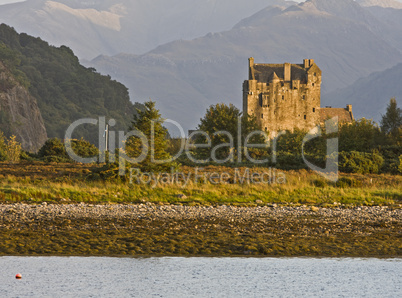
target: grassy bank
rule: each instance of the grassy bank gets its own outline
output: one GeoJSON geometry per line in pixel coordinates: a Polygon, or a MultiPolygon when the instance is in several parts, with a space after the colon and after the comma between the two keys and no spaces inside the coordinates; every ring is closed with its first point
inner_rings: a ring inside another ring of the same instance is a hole
{"type": "Polygon", "coordinates": [[[58,203],[84,202],[89,203],[127,203],[158,202],[174,204],[201,205],[227,204],[248,206],[263,205],[268,203],[287,204],[300,204],[326,206],[341,204],[352,206],[361,205],[385,205],[398,207],[402,202],[402,176],[394,175],[369,175],[341,174],[341,178],[336,184],[328,182],[316,174],[305,170],[293,171],[283,171],[260,168],[250,169],[242,168],[238,169],[209,166],[202,170],[183,166],[179,172],[192,177],[185,186],[184,182],[164,184],[159,183],[155,186],[125,182],[107,182],[90,179],[93,166],[73,164],[55,164],[33,163],[11,165],[4,163],[0,163],[0,203],[24,202],[29,203],[39,203],[43,202],[58,203]],[[248,170],[250,175],[267,173],[264,179],[268,181],[268,174],[272,174],[270,183],[249,184],[244,178],[248,170]],[[221,183],[215,174],[226,173],[225,178],[230,177],[221,183]],[[234,177],[240,178],[233,182],[234,177]],[[244,183],[239,183],[242,178],[244,183]],[[194,175],[198,175],[197,181],[194,175]]]}

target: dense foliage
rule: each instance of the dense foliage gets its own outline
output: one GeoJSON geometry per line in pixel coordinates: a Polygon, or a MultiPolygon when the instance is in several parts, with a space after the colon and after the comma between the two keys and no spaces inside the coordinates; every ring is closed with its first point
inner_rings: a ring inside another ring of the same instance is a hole
{"type": "Polygon", "coordinates": [[[0,161],[4,161],[7,160],[6,145],[6,141],[4,137],[3,132],[0,131],[0,161]]]}
{"type": "Polygon", "coordinates": [[[90,177],[95,180],[99,178],[106,180],[117,180],[128,181],[130,174],[130,169],[134,168],[144,173],[165,173],[178,168],[178,164],[173,160],[167,150],[167,130],[162,126],[163,120],[160,113],[155,107],[155,102],[149,101],[144,103],[144,108],[137,110],[133,117],[132,124],[130,128],[130,132],[135,132],[136,135],[129,136],[123,147],[116,150],[114,157],[114,162],[112,162],[112,155],[108,154],[109,163],[108,163],[97,169],[93,169],[90,177]],[[125,168],[123,173],[118,170],[125,168]]]}
{"type": "MultiPolygon", "coordinates": [[[[133,105],[130,101],[127,88],[118,82],[111,80],[110,76],[102,76],[92,68],[86,68],[81,65],[71,49],[65,46],[58,48],[51,46],[39,38],[35,38],[23,33],[19,34],[7,25],[0,24],[0,60],[9,68],[20,83],[29,88],[30,93],[36,98],[45,124],[48,136],[52,137],[64,138],[67,127],[76,120],[84,118],[96,118],[102,116],[115,119],[117,123],[114,130],[125,130],[129,127],[131,115],[136,111],[135,106],[141,108],[140,104],[133,105]]],[[[98,144],[98,128],[94,125],[82,125],[76,129],[73,137],[78,139],[82,137],[94,144],[98,144]]],[[[0,87],[8,88],[7,82],[0,82],[0,87]]]]}
{"type": "Polygon", "coordinates": [[[340,152],[339,157],[339,171],[347,173],[353,173],[366,174],[373,173],[375,174],[379,172],[384,160],[382,156],[376,152],[369,153],[363,152],[352,151],[350,152],[340,152]]]}
{"type": "Polygon", "coordinates": [[[245,146],[257,144],[255,148],[249,147],[247,151],[251,158],[257,159],[266,153],[267,148],[262,148],[266,145],[266,136],[260,132],[255,118],[247,115],[243,115],[241,111],[233,105],[220,104],[212,105],[208,108],[204,117],[200,120],[200,124],[197,128],[197,132],[192,139],[197,147],[194,151],[197,160],[202,160],[209,161],[214,160],[219,163],[224,162],[231,162],[235,161],[240,162],[246,159],[245,146]],[[261,148],[256,147],[261,145],[261,148]]]}
{"type": "Polygon", "coordinates": [[[140,169],[142,171],[170,171],[171,167],[176,168],[178,165],[171,161],[171,157],[167,150],[167,131],[163,126],[163,120],[159,111],[155,107],[155,102],[149,101],[144,103],[145,108],[141,110],[137,108],[137,113],[134,114],[130,131],[136,131],[142,133],[145,138],[143,139],[136,136],[133,136],[129,138],[125,146],[127,154],[132,158],[139,158],[142,153],[146,153],[144,159],[136,164],[140,169]]]}
{"type": "Polygon", "coordinates": [[[391,98],[389,105],[387,107],[386,114],[382,116],[381,123],[381,128],[382,132],[388,136],[393,142],[402,142],[402,109],[397,107],[397,103],[395,98],[391,98]]]}
{"type": "Polygon", "coordinates": [[[2,131],[0,131],[0,161],[7,161],[13,163],[19,162],[20,160],[21,154],[22,152],[21,145],[17,140],[16,142],[16,138],[14,135],[9,137],[9,139],[7,139],[4,135],[2,131]]]}
{"type": "MultiPolygon", "coordinates": [[[[39,159],[49,162],[70,162],[72,161],[66,151],[64,143],[60,139],[56,138],[51,138],[53,139],[48,139],[39,151],[37,155],[39,159]]],[[[78,140],[74,139],[75,140],[71,140],[71,146],[75,154],[79,156],[84,158],[97,156],[99,155],[99,151],[97,147],[87,141],[82,139],[78,140]]]]}
{"type": "Polygon", "coordinates": [[[381,134],[380,130],[376,123],[370,120],[363,118],[353,122],[353,124],[341,125],[339,131],[339,151],[352,151],[369,152],[374,149],[376,149],[379,145],[383,143],[383,138],[381,134]]]}

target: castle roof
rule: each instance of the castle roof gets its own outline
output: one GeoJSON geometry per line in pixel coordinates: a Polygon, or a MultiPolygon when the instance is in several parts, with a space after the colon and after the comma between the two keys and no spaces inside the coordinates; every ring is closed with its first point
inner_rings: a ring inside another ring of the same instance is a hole
{"type": "MultiPolygon", "coordinates": [[[[273,79],[275,74],[279,79],[284,80],[285,71],[284,70],[284,64],[254,64],[253,67],[255,78],[257,81],[266,83],[273,79]]],[[[306,82],[307,71],[302,64],[291,64],[291,80],[299,80],[302,82],[306,82]]]]}
{"type": "Polygon", "coordinates": [[[354,119],[352,111],[347,109],[348,108],[320,108],[320,122],[323,123],[327,120],[333,118],[337,116],[338,118],[338,122],[341,123],[352,123],[354,119]]]}

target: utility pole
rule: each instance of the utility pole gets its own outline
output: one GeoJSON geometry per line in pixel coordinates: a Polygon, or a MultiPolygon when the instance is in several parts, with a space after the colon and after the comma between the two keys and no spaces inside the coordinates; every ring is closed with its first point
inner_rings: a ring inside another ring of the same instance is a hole
{"type": "Polygon", "coordinates": [[[109,130],[109,126],[110,125],[106,124],[105,133],[104,132],[105,144],[105,152],[109,151],[108,150],[108,138],[109,130]]]}

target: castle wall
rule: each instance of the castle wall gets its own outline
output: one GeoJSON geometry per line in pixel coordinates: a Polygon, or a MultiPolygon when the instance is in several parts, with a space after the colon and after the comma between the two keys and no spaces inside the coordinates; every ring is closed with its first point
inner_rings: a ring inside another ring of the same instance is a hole
{"type": "MultiPolygon", "coordinates": [[[[256,116],[257,122],[261,129],[270,132],[270,136],[274,136],[277,131],[288,130],[293,131],[295,128],[309,130],[318,124],[320,120],[320,115],[319,111],[320,107],[321,85],[321,70],[315,65],[313,60],[306,59],[302,65],[296,65],[304,77],[298,78],[292,78],[291,65],[287,63],[283,65],[283,77],[278,77],[274,71],[270,80],[263,82],[253,79],[259,77],[254,67],[254,60],[250,65],[250,78],[243,83],[243,111],[251,115],[256,116]]],[[[263,65],[270,71],[269,65],[263,65]]]]}

